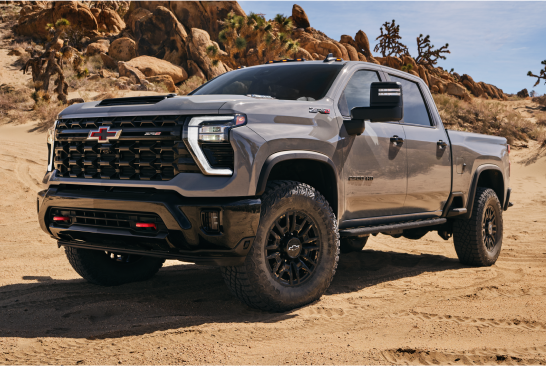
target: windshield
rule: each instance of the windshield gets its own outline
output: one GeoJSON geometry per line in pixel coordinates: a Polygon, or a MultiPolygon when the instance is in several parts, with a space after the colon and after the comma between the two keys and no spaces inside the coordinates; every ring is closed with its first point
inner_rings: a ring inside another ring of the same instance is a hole
{"type": "Polygon", "coordinates": [[[262,97],[271,97],[284,100],[318,100],[324,97],[343,66],[343,64],[309,64],[299,63],[297,64],[276,64],[260,67],[251,67],[228,72],[212,80],[194,92],[193,95],[233,94],[238,95],[256,95],[262,97]]]}

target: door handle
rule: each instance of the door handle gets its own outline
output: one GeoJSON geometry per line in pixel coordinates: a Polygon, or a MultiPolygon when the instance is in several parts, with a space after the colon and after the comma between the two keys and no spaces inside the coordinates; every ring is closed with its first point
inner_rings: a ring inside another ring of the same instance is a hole
{"type": "Polygon", "coordinates": [[[404,140],[404,139],[396,135],[394,135],[394,136],[390,138],[390,140],[393,144],[394,146],[398,146],[398,144],[402,144],[404,140]]]}
{"type": "Polygon", "coordinates": [[[437,143],[438,147],[441,149],[443,149],[447,147],[447,143],[442,140],[439,140],[437,143]]]}

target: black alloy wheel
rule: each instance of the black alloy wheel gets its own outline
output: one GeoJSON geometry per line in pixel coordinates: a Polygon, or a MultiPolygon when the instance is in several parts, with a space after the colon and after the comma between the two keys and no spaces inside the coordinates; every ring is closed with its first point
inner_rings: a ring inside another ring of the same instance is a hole
{"type": "Polygon", "coordinates": [[[286,286],[297,286],[303,283],[313,275],[320,257],[320,247],[317,242],[320,238],[313,219],[304,213],[297,211],[292,211],[284,214],[279,217],[270,228],[268,234],[268,241],[265,247],[265,254],[268,261],[270,271],[276,280],[286,286]]]}
{"type": "Polygon", "coordinates": [[[497,224],[495,212],[494,208],[491,206],[487,206],[486,210],[484,214],[482,226],[482,232],[484,243],[488,251],[493,251],[497,242],[497,224]]]}

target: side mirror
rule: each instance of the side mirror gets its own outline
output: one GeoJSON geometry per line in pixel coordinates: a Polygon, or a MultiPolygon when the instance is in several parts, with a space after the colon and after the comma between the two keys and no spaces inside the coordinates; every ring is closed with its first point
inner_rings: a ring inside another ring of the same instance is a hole
{"type": "Polygon", "coordinates": [[[356,107],[351,110],[351,116],[352,120],[368,120],[371,122],[382,122],[399,121],[403,119],[403,99],[402,86],[400,82],[376,82],[371,83],[370,92],[370,107],[356,107]]]}

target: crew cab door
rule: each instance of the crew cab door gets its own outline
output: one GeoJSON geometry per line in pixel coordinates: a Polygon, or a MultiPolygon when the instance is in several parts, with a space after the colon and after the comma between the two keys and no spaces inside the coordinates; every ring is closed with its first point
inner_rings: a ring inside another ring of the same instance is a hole
{"type": "Polygon", "coordinates": [[[450,146],[447,134],[441,123],[433,118],[432,111],[437,112],[429,103],[434,103],[423,83],[410,80],[394,74],[389,74],[390,81],[401,82],[403,91],[404,115],[401,124],[405,132],[405,143],[407,151],[407,165],[408,173],[407,194],[405,202],[405,213],[434,212],[440,214],[450,194],[451,188],[451,157],[450,146]]]}
{"type": "MultiPolygon", "coordinates": [[[[346,160],[344,165],[342,177],[345,183],[345,212],[340,217],[342,221],[381,216],[388,216],[403,213],[406,192],[407,164],[404,143],[405,136],[403,128],[399,123],[366,122],[365,131],[361,136],[350,136],[342,129],[341,134],[345,139],[346,160]],[[396,144],[392,143],[391,138],[398,139],[396,144]]],[[[355,107],[370,107],[370,89],[371,83],[380,81],[383,74],[378,71],[365,69],[359,69],[351,75],[337,102],[337,112],[342,115],[344,119],[350,119],[350,110],[355,107]]]]}

